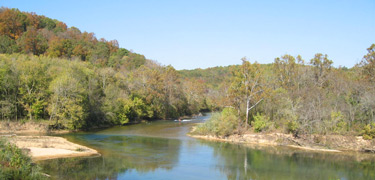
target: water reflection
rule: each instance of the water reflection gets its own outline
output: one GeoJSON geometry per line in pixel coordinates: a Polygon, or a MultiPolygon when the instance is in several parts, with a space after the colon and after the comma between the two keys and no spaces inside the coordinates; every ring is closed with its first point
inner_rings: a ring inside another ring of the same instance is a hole
{"type": "Polygon", "coordinates": [[[86,140],[86,143],[82,143],[98,149],[102,155],[101,157],[89,158],[70,158],[54,160],[48,160],[39,162],[43,169],[54,177],[58,177],[58,179],[117,179],[120,172],[121,173],[125,173],[130,170],[135,170],[140,173],[154,171],[159,168],[162,169],[169,170],[178,164],[178,158],[180,145],[181,141],[173,139],[153,138],[149,137],[129,136],[90,135],[81,135],[79,136],[71,136],[67,138],[76,142],[86,140]]]}
{"type": "MultiPolygon", "coordinates": [[[[226,143],[219,143],[203,141],[199,141],[202,145],[206,145],[212,147],[214,151],[214,156],[217,160],[217,164],[215,168],[226,175],[227,179],[344,179],[375,179],[375,161],[372,155],[358,161],[357,154],[315,153],[292,149],[284,147],[258,147],[254,146],[250,148],[243,146],[226,143]]],[[[361,156],[367,156],[362,154],[361,156]]]]}
{"type": "Polygon", "coordinates": [[[227,143],[198,140],[190,138],[185,135],[193,123],[180,123],[172,121],[162,121],[125,127],[117,127],[94,133],[65,135],[63,136],[69,140],[96,149],[101,153],[102,157],[56,159],[37,162],[49,174],[55,179],[146,179],[229,179],[339,179],[343,180],[350,179],[375,179],[375,161],[373,155],[355,154],[315,153],[282,147],[272,147],[252,146],[248,147],[227,143]]]}

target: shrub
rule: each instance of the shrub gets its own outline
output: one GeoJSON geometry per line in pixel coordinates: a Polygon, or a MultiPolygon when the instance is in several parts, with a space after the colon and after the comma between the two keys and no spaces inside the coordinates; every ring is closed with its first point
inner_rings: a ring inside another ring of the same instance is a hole
{"type": "Polygon", "coordinates": [[[205,135],[226,136],[228,136],[234,133],[234,128],[235,130],[238,120],[238,118],[234,109],[230,108],[226,108],[220,113],[214,113],[209,120],[202,124],[198,125],[194,132],[193,133],[205,135]]]}
{"type": "Polygon", "coordinates": [[[372,123],[372,125],[369,124],[364,127],[361,134],[362,134],[363,138],[366,140],[370,140],[374,138],[375,138],[375,123],[372,123]]]}
{"type": "Polygon", "coordinates": [[[340,111],[332,111],[331,114],[331,118],[328,120],[324,121],[324,127],[326,128],[325,131],[326,131],[325,133],[329,132],[338,133],[342,133],[346,131],[347,131],[347,124],[344,120],[345,118],[340,111]]]}
{"type": "Polygon", "coordinates": [[[258,112],[257,115],[254,116],[254,120],[252,124],[254,128],[255,133],[256,132],[259,132],[264,131],[268,129],[271,123],[269,122],[269,118],[264,115],[260,115],[258,112]]]}
{"type": "Polygon", "coordinates": [[[18,148],[16,146],[9,143],[4,139],[0,139],[0,179],[5,180],[16,179],[14,180],[21,179],[25,180],[30,179],[46,179],[46,177],[40,172],[40,168],[32,163],[31,159],[27,156],[18,148]]]}
{"type": "Polygon", "coordinates": [[[296,134],[299,128],[299,126],[297,122],[293,120],[289,120],[287,123],[287,127],[286,128],[288,129],[286,129],[288,133],[296,134]]]}

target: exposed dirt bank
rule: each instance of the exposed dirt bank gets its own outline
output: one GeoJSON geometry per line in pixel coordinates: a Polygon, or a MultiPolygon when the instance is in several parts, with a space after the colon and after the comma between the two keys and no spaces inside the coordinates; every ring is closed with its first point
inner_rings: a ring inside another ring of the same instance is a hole
{"type": "Polygon", "coordinates": [[[0,121],[0,134],[45,134],[49,133],[56,134],[67,133],[70,131],[66,130],[49,130],[48,125],[47,123],[37,122],[27,122],[23,123],[19,122],[6,122],[2,121],[1,123],[0,121]]]}
{"type": "Polygon", "coordinates": [[[10,135],[6,135],[9,142],[13,143],[22,150],[27,151],[33,160],[41,160],[57,158],[75,157],[90,156],[101,155],[95,150],[87,147],[72,143],[61,137],[43,136],[24,136],[10,135]]]}
{"type": "Polygon", "coordinates": [[[232,135],[228,137],[221,137],[206,135],[199,135],[189,134],[189,136],[196,138],[219,141],[247,144],[272,145],[273,146],[285,146],[307,150],[313,151],[336,152],[350,151],[363,152],[375,152],[375,140],[365,140],[360,136],[355,137],[355,136],[325,135],[327,136],[319,135],[304,135],[297,138],[292,136],[291,134],[275,133],[248,133],[241,135],[232,135]]]}

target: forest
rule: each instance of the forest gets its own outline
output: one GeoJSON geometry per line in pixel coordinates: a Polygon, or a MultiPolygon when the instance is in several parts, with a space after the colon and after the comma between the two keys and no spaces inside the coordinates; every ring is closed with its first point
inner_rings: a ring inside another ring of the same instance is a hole
{"type": "Polygon", "coordinates": [[[211,119],[197,128],[198,133],[225,136],[232,134],[240,134],[249,130],[257,132],[267,132],[272,131],[298,134],[302,133],[315,134],[362,134],[367,140],[375,137],[375,119],[374,115],[375,101],[374,77],[375,63],[375,44],[370,45],[361,63],[351,68],[333,66],[333,61],[325,54],[317,53],[311,60],[305,60],[300,56],[284,55],[276,58],[272,64],[259,64],[244,57],[241,65],[177,71],[171,66],[162,65],[141,55],[120,47],[116,40],[97,39],[93,33],[81,32],[77,27],[68,27],[65,23],[32,13],[22,12],[17,9],[0,8],[0,115],[2,121],[41,121],[48,122],[52,128],[87,129],[108,125],[119,125],[140,120],[168,119],[210,111],[223,111],[214,115],[211,119]]]}
{"type": "Polygon", "coordinates": [[[210,121],[198,126],[196,133],[203,134],[211,134],[221,136],[226,136],[236,133],[240,134],[250,129],[256,132],[276,132],[291,133],[295,135],[301,134],[324,134],[361,135],[366,139],[375,139],[375,119],[374,115],[375,101],[374,71],[375,67],[375,44],[371,44],[361,62],[352,68],[340,67],[332,67],[333,61],[325,54],[317,53],[313,58],[307,61],[300,56],[295,57],[287,54],[276,58],[272,64],[262,65],[255,62],[251,63],[245,56],[242,60],[242,65],[235,67],[228,83],[221,86],[228,88],[222,90],[225,94],[223,111],[214,115],[210,121]]]}
{"type": "Polygon", "coordinates": [[[204,94],[204,89],[186,81],[182,82],[177,71],[171,66],[163,66],[158,63],[147,59],[142,55],[120,48],[116,40],[108,41],[104,39],[97,40],[93,33],[82,32],[73,26],[69,28],[62,22],[32,13],[21,12],[17,9],[0,8],[0,15],[0,107],[1,119],[9,121],[48,121],[52,128],[87,129],[94,127],[123,124],[138,120],[143,120],[177,118],[181,116],[196,114],[203,110],[208,111],[211,107],[202,95],[204,94]]]}

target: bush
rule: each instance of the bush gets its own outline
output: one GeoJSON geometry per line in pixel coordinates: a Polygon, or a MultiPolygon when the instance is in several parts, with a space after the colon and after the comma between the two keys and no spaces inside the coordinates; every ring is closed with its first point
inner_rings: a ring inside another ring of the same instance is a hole
{"type": "Polygon", "coordinates": [[[257,115],[254,116],[254,120],[252,124],[253,127],[255,132],[259,132],[264,131],[268,129],[271,123],[269,122],[269,118],[264,115],[260,115],[258,112],[257,115]]]}
{"type": "Polygon", "coordinates": [[[5,180],[11,179],[14,180],[21,179],[25,180],[30,179],[46,179],[46,177],[40,172],[40,168],[32,163],[31,159],[27,156],[18,148],[16,146],[9,143],[4,139],[0,139],[0,179],[5,180]]]}
{"type": "Polygon", "coordinates": [[[374,138],[375,138],[375,123],[372,123],[372,125],[369,124],[364,127],[362,131],[362,135],[365,140],[370,140],[374,138]]]}
{"type": "Polygon", "coordinates": [[[226,108],[220,113],[214,113],[209,120],[202,124],[198,125],[194,132],[193,133],[204,135],[226,136],[233,134],[237,124],[238,120],[238,118],[234,109],[230,108],[226,108]]]}
{"type": "Polygon", "coordinates": [[[332,111],[331,114],[331,118],[327,120],[324,121],[324,125],[325,129],[324,128],[324,133],[332,133],[341,134],[347,131],[347,123],[344,121],[345,119],[344,115],[339,111],[332,111]]]}
{"type": "Polygon", "coordinates": [[[287,129],[286,129],[288,133],[296,134],[299,128],[299,126],[297,122],[292,120],[291,120],[287,122],[287,129]]]}

